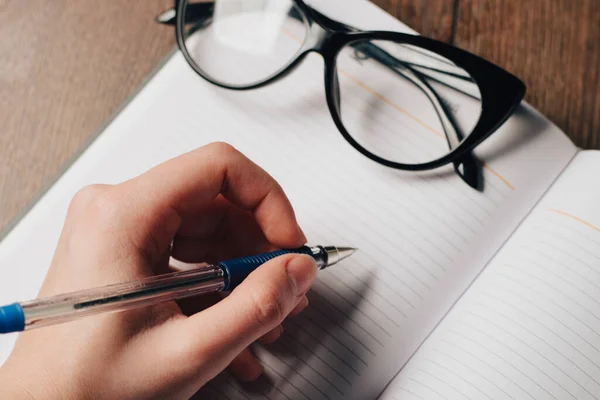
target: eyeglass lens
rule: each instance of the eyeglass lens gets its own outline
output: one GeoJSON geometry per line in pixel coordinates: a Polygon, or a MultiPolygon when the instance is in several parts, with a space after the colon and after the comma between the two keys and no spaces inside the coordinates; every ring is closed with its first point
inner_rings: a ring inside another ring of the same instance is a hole
{"type": "Polygon", "coordinates": [[[414,46],[381,40],[351,42],[342,49],[337,59],[337,72],[339,84],[339,114],[344,127],[355,140],[368,151],[388,161],[406,164],[418,164],[437,160],[459,145],[473,130],[481,114],[480,90],[467,72],[450,61],[432,52],[414,46]]]}
{"type": "MultiPolygon", "coordinates": [[[[196,65],[211,79],[228,86],[248,86],[271,77],[290,62],[301,48],[307,33],[307,26],[300,12],[292,0],[218,0],[210,2],[215,6],[207,14],[207,18],[196,18],[185,27],[185,46],[196,65]]],[[[203,1],[189,1],[185,13],[196,5],[203,1]]]]}

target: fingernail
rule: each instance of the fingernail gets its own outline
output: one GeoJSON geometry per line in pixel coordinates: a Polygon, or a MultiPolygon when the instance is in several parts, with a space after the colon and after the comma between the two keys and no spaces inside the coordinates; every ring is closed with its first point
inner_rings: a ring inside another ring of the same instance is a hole
{"type": "Polygon", "coordinates": [[[303,310],[308,306],[309,302],[308,298],[305,296],[301,302],[300,305],[301,303],[301,310],[303,310]]]}
{"type": "Polygon", "coordinates": [[[295,282],[296,294],[299,295],[304,293],[309,290],[315,279],[316,273],[316,263],[312,257],[305,255],[298,255],[290,260],[287,265],[287,271],[289,275],[295,282]]]}
{"type": "Polygon", "coordinates": [[[304,296],[300,302],[297,305],[295,309],[296,313],[301,313],[308,305],[308,300],[306,296],[304,296]]]}

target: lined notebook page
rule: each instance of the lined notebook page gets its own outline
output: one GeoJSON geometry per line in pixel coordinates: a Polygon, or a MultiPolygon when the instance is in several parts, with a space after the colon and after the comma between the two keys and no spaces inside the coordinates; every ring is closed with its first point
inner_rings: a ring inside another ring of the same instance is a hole
{"type": "Polygon", "coordinates": [[[476,281],[387,390],[382,399],[600,399],[600,208],[600,189],[597,183],[597,172],[600,168],[600,152],[582,152],[545,198],[476,281]]]}
{"type": "MultiPolygon", "coordinates": [[[[301,316],[286,321],[284,338],[276,345],[254,348],[265,366],[266,377],[255,386],[242,386],[224,373],[207,386],[205,395],[234,399],[355,399],[376,398],[475,276],[577,152],[567,138],[534,111],[524,105],[477,153],[486,162],[484,194],[467,187],[449,168],[428,173],[400,173],[365,159],[342,138],[330,118],[323,94],[322,59],[310,55],[304,64],[285,80],[263,89],[243,93],[222,90],[203,82],[177,53],[19,224],[0,245],[0,300],[4,303],[35,296],[50,261],[70,199],[81,187],[93,183],[117,183],[143,172],[162,161],[216,140],[229,142],[272,174],[281,184],[292,201],[301,224],[311,243],[359,246],[360,252],[334,269],[323,271],[309,296],[310,306],[301,316]],[[30,243],[37,243],[36,253],[30,251],[30,243]]],[[[365,27],[365,23],[389,28],[392,20],[367,2],[327,1],[324,11],[340,9],[346,22],[365,27]]],[[[14,336],[0,337],[3,360],[10,350],[14,336]]],[[[414,117],[395,114],[408,126],[414,126],[414,117]]]]}

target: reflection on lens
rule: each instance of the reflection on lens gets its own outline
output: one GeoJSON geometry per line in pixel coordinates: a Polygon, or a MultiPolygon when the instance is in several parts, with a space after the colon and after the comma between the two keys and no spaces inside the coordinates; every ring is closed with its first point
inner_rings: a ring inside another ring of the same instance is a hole
{"type": "Polygon", "coordinates": [[[366,150],[388,161],[406,164],[419,164],[436,160],[447,154],[471,133],[479,118],[481,111],[480,93],[478,87],[466,71],[443,57],[418,47],[393,42],[376,40],[353,42],[342,50],[338,57],[337,66],[340,96],[339,104],[341,119],[347,131],[366,150]]]}
{"type": "Polygon", "coordinates": [[[300,49],[307,34],[307,25],[302,15],[291,0],[217,0],[213,2],[199,1],[190,1],[185,8],[184,15],[186,22],[184,30],[186,49],[199,69],[208,77],[225,85],[236,86],[247,86],[267,79],[289,63],[300,49]]]}

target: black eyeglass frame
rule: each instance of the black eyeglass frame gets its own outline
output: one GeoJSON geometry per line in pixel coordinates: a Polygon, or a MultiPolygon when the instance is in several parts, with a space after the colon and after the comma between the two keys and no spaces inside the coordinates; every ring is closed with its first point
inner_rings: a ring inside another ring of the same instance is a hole
{"type": "MultiPolygon", "coordinates": [[[[483,185],[481,173],[475,173],[474,166],[475,158],[472,152],[476,147],[489,137],[510,117],[525,95],[526,87],[522,81],[498,66],[482,58],[451,45],[422,36],[390,31],[363,31],[334,20],[320,13],[306,4],[303,0],[291,0],[302,14],[308,33],[301,47],[293,58],[284,66],[270,76],[261,81],[248,85],[228,85],[214,79],[200,68],[193,59],[186,48],[184,27],[189,19],[185,13],[189,0],[175,0],[176,37],[178,46],[189,65],[203,78],[214,85],[231,90],[250,90],[266,86],[283,78],[295,70],[309,53],[315,52],[323,56],[325,67],[325,91],[328,108],[336,126],[344,138],[359,152],[370,159],[391,168],[410,171],[422,171],[435,169],[453,163],[456,171],[471,187],[481,190],[483,185]],[[336,60],[341,49],[353,42],[383,40],[419,47],[442,56],[466,71],[479,88],[481,104],[481,113],[473,130],[454,148],[450,147],[448,154],[436,160],[419,164],[407,164],[390,161],[370,152],[359,144],[345,128],[338,109],[339,93],[337,85],[336,60]],[[458,169],[463,163],[463,170],[458,169]]],[[[197,3],[193,6],[207,7],[206,13],[214,3],[197,3]]]]}

